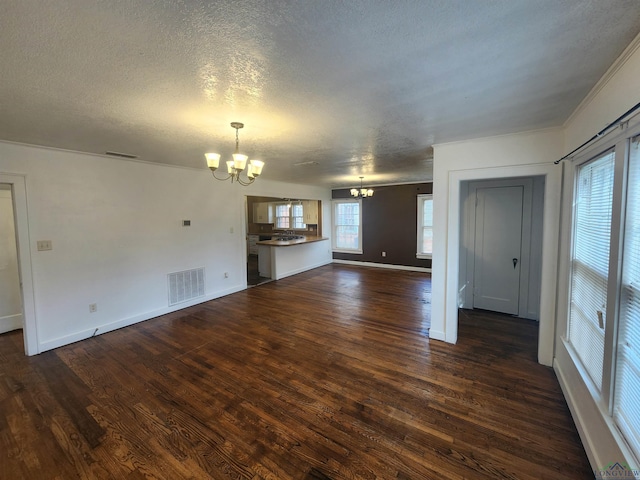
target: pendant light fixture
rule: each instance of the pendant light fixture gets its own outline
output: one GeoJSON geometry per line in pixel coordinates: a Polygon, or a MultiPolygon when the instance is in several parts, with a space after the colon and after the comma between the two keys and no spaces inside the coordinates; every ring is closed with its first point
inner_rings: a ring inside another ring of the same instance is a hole
{"type": "Polygon", "coordinates": [[[235,150],[232,156],[233,159],[226,161],[227,169],[227,176],[223,178],[218,177],[215,173],[219,166],[220,158],[220,154],[214,153],[206,153],[207,166],[212,172],[214,178],[223,181],[231,179],[232,184],[235,181],[244,186],[251,185],[261,173],[265,162],[258,160],[250,160],[247,165],[248,156],[239,153],[239,138],[238,133],[239,129],[243,128],[244,124],[240,122],[232,122],[230,126],[236,130],[236,143],[235,150]],[[245,170],[246,180],[239,175],[245,170]]]}
{"type": "Polygon", "coordinates": [[[353,187],[350,191],[353,197],[358,198],[365,198],[373,196],[374,192],[373,190],[369,188],[369,189],[363,187],[363,176],[359,176],[361,184],[360,189],[354,188],[353,187]]]}

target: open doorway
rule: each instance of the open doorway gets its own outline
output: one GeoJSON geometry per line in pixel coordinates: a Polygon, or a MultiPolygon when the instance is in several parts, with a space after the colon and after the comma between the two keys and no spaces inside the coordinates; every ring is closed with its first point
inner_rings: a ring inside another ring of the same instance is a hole
{"type": "Polygon", "coordinates": [[[461,183],[460,242],[459,307],[467,309],[482,309],[539,321],[542,253],[542,232],[545,180],[544,176],[529,177],[467,181],[461,183]]]}
{"type": "Polygon", "coordinates": [[[23,328],[23,322],[22,303],[19,274],[13,202],[12,188],[10,184],[0,184],[0,334],[23,328]]]}
{"type": "Polygon", "coordinates": [[[2,249],[0,265],[4,272],[3,285],[2,301],[3,307],[0,317],[5,318],[5,327],[12,329],[17,326],[23,330],[25,353],[30,356],[39,353],[35,314],[35,306],[27,209],[26,180],[24,176],[4,174],[0,174],[0,221],[2,225],[1,234],[2,249]],[[4,292],[5,286],[8,291],[4,292]],[[9,302],[4,306],[5,301],[9,302]]]}

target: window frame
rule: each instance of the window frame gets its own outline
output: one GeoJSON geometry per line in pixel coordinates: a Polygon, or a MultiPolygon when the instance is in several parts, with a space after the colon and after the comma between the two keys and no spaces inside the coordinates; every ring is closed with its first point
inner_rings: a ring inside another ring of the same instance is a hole
{"type": "Polygon", "coordinates": [[[426,228],[430,228],[433,239],[433,214],[431,221],[431,227],[426,227],[423,225],[424,201],[432,201],[432,214],[433,212],[433,194],[419,194],[417,197],[417,226],[416,249],[416,258],[423,259],[432,259],[433,247],[431,252],[421,252],[419,247],[423,244],[424,234],[424,229],[426,228]]]}
{"type": "Polygon", "coordinates": [[[569,190],[564,205],[570,214],[562,237],[570,241],[561,261],[563,292],[561,296],[559,307],[563,313],[560,340],[583,385],[589,393],[594,407],[602,414],[601,424],[606,426],[621,451],[625,461],[635,463],[640,459],[640,452],[632,451],[621,430],[614,420],[616,365],[618,357],[618,331],[621,320],[621,299],[623,290],[622,273],[624,257],[623,247],[625,232],[631,141],[640,135],[640,117],[629,121],[620,128],[612,131],[565,163],[565,175],[569,180],[569,190]],[[571,290],[571,260],[573,253],[574,220],[573,203],[575,198],[578,167],[611,149],[615,150],[612,212],[608,276],[607,283],[607,299],[602,384],[599,392],[567,338],[568,320],[571,290]]]}
{"type": "Polygon", "coordinates": [[[302,216],[294,216],[294,207],[300,205],[302,208],[302,203],[286,202],[274,202],[274,212],[273,217],[275,230],[306,230],[308,226],[304,222],[304,212],[303,212],[302,216]],[[283,207],[287,207],[288,212],[288,216],[278,216],[278,207],[283,207]],[[278,218],[288,218],[288,227],[283,227],[278,225],[278,218]],[[303,222],[300,226],[296,226],[296,218],[301,218],[303,222]]]}
{"type": "Polygon", "coordinates": [[[343,199],[332,199],[331,203],[332,207],[331,221],[332,241],[332,252],[339,253],[363,254],[363,227],[362,229],[363,221],[362,199],[345,198],[343,199]],[[336,209],[339,204],[358,204],[359,208],[358,217],[359,217],[358,230],[358,247],[353,249],[338,247],[336,244],[338,235],[337,235],[336,230],[339,225],[336,224],[336,209]]]}

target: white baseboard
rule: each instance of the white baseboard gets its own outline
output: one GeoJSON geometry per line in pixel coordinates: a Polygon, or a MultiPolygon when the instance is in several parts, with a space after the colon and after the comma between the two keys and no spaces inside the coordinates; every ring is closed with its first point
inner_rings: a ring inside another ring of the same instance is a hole
{"type": "Polygon", "coordinates": [[[66,345],[105,333],[125,327],[163,315],[202,303],[234,293],[245,290],[247,285],[242,286],[238,286],[219,291],[214,294],[196,298],[186,302],[137,315],[98,326],[51,340],[39,343],[39,353],[66,345]]]}
{"type": "Polygon", "coordinates": [[[429,333],[429,339],[432,339],[440,341],[446,342],[446,337],[445,332],[441,331],[435,330],[432,328],[430,328],[429,333]]]}
{"type": "Polygon", "coordinates": [[[23,328],[23,317],[22,312],[18,314],[9,315],[0,317],[0,334],[19,329],[23,328]]]}
{"type": "Polygon", "coordinates": [[[638,464],[623,438],[615,426],[611,417],[603,412],[603,407],[596,402],[593,392],[583,379],[586,372],[581,373],[563,340],[559,340],[553,367],[575,424],[590,464],[594,471],[601,471],[614,462],[630,464],[634,469],[638,468],[638,464]]]}
{"type": "Polygon", "coordinates": [[[352,261],[350,260],[333,259],[332,263],[344,264],[362,266],[391,269],[409,271],[413,271],[431,273],[431,268],[399,265],[377,263],[373,262],[352,261]]]}
{"type": "Polygon", "coordinates": [[[301,273],[330,264],[332,261],[326,261],[311,265],[305,265],[304,267],[283,273],[284,274],[278,274],[276,280],[278,280],[294,275],[301,273]]]}

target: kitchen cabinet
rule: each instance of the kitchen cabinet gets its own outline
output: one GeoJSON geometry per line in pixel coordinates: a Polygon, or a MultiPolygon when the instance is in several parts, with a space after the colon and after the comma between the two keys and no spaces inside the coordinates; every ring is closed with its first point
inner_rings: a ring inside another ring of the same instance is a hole
{"type": "Polygon", "coordinates": [[[306,200],[302,202],[304,223],[309,224],[318,225],[318,200],[306,200]]]}
{"type": "Polygon", "coordinates": [[[249,255],[258,255],[258,247],[257,243],[259,240],[259,236],[250,234],[249,236],[248,234],[248,251],[249,255]]]}
{"type": "Polygon", "coordinates": [[[266,224],[273,223],[273,204],[266,202],[260,202],[254,204],[254,215],[253,217],[254,223],[264,223],[266,224]]]}

